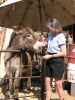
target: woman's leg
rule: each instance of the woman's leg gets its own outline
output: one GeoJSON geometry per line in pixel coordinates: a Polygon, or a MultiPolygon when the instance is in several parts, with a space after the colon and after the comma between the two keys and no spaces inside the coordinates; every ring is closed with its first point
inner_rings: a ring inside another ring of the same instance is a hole
{"type": "Polygon", "coordinates": [[[50,100],[51,95],[52,91],[52,78],[50,77],[46,77],[46,81],[45,79],[46,83],[46,100],[50,100]]]}
{"type": "Polygon", "coordinates": [[[57,89],[60,100],[64,100],[64,93],[62,83],[62,79],[55,79],[57,89]]]}

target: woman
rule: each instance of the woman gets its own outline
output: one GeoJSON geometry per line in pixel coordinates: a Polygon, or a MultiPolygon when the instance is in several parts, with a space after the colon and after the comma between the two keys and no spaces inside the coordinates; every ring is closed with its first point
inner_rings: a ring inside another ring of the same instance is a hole
{"type": "Polygon", "coordinates": [[[64,100],[64,96],[62,84],[62,78],[64,70],[64,56],[66,56],[66,42],[65,37],[62,32],[62,29],[60,23],[55,19],[53,18],[48,20],[46,25],[50,32],[50,34],[46,40],[47,41],[42,42],[41,45],[41,46],[45,46],[48,45],[47,50],[48,54],[44,56],[43,55],[43,59],[47,60],[46,71],[46,100],[50,100],[52,91],[52,79],[55,78],[55,81],[58,93],[60,100],[64,100]]]}

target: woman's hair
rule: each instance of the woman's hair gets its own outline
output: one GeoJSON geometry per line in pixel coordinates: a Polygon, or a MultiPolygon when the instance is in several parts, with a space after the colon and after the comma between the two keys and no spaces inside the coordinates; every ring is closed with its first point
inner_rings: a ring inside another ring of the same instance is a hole
{"type": "Polygon", "coordinates": [[[62,28],[59,22],[59,21],[54,18],[52,18],[48,20],[46,24],[47,27],[50,26],[54,28],[54,32],[57,33],[61,33],[62,32],[62,28]]]}

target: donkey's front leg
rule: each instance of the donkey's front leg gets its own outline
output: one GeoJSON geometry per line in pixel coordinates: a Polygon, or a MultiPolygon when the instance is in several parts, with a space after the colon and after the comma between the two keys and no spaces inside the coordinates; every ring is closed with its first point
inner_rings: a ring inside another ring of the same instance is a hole
{"type": "Polygon", "coordinates": [[[5,96],[5,100],[9,100],[10,96],[10,92],[12,85],[12,73],[9,73],[9,71],[6,77],[7,79],[6,91],[5,96]]]}
{"type": "MultiPolygon", "coordinates": [[[[27,81],[27,89],[30,90],[31,84],[31,78],[28,78],[27,81]]],[[[26,76],[30,76],[28,77],[32,76],[32,65],[29,70],[26,72],[26,76]]]]}
{"type": "Polygon", "coordinates": [[[15,74],[14,85],[13,83],[14,87],[14,93],[13,98],[14,96],[14,100],[18,100],[18,98],[19,86],[20,79],[19,78],[19,70],[17,70],[15,74]]]}

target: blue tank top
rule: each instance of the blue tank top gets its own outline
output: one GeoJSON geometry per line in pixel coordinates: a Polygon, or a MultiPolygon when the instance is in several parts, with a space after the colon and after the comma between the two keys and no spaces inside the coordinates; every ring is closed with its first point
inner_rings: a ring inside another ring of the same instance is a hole
{"type": "Polygon", "coordinates": [[[61,50],[60,45],[65,44],[66,44],[66,39],[64,35],[62,34],[64,33],[62,33],[55,35],[51,33],[48,37],[47,39],[46,37],[46,40],[48,43],[47,51],[51,53],[57,53],[61,52],[61,50]]]}

